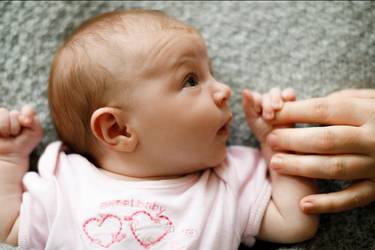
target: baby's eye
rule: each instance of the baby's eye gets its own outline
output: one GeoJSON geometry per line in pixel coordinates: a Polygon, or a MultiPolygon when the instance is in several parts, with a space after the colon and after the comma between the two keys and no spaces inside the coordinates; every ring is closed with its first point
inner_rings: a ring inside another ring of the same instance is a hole
{"type": "Polygon", "coordinates": [[[187,87],[193,87],[197,85],[198,85],[198,78],[195,74],[191,73],[188,75],[187,76],[183,82],[183,86],[184,88],[187,87]]]}

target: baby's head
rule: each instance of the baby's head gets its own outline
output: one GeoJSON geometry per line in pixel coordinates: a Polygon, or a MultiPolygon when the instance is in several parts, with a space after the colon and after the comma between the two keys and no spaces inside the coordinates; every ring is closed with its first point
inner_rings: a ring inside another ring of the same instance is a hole
{"type": "Polygon", "coordinates": [[[196,29],[158,11],[133,10],[107,13],[88,20],[71,35],[57,52],[52,65],[49,83],[49,101],[52,117],[60,139],[75,152],[89,156],[100,166],[113,172],[136,177],[168,176],[192,172],[219,164],[225,157],[225,146],[231,114],[227,104],[231,91],[227,86],[218,82],[213,78],[210,66],[210,62],[204,42],[196,29]],[[121,161],[126,167],[115,167],[121,161]]]}

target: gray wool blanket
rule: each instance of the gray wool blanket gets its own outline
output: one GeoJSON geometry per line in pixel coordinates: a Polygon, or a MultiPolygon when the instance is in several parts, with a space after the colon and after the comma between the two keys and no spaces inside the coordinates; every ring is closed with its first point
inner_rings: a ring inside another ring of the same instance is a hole
{"type": "MultiPolygon", "coordinates": [[[[137,7],[162,10],[198,28],[206,40],[213,63],[216,78],[232,87],[233,93],[230,104],[235,115],[229,144],[240,144],[257,147],[256,141],[247,126],[241,108],[241,90],[246,87],[262,92],[269,90],[273,86],[294,88],[298,94],[298,99],[323,96],[334,91],[346,88],[375,88],[375,3],[371,2],[171,2],[122,2],[118,1],[46,2],[1,2],[0,4],[0,106],[11,108],[19,108],[26,103],[32,103],[36,108],[43,123],[45,134],[43,142],[32,155],[32,165],[34,166],[44,147],[57,138],[48,113],[47,100],[47,83],[51,60],[56,48],[70,32],[84,20],[96,14],[116,9],[125,9],[137,7]]],[[[375,249],[375,203],[365,207],[346,212],[322,216],[321,225],[315,238],[306,242],[290,245],[269,244],[262,242],[257,242],[253,249],[375,249]]],[[[348,183],[333,181],[319,181],[321,192],[337,190],[348,183]]],[[[12,249],[4,244],[0,249],[12,249]]],[[[239,249],[247,249],[244,245],[239,249]]]]}

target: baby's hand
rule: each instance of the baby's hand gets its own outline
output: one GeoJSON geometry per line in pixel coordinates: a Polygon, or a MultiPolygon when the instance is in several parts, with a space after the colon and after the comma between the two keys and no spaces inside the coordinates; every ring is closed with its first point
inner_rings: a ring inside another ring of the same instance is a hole
{"type": "Polygon", "coordinates": [[[276,112],[282,109],[284,102],[290,101],[294,101],[296,97],[294,90],[290,88],[281,91],[277,88],[273,88],[269,92],[262,95],[256,92],[252,92],[246,89],[243,92],[243,108],[246,115],[248,125],[259,141],[261,143],[265,142],[266,137],[270,131],[271,132],[274,127],[270,122],[275,116],[276,112]]]}
{"type": "Polygon", "coordinates": [[[0,108],[0,160],[6,161],[10,163],[14,161],[17,162],[23,158],[27,159],[32,150],[38,145],[42,137],[42,128],[40,123],[33,108],[29,106],[24,106],[21,111],[16,111],[14,110],[10,111],[4,108],[0,108]]]}

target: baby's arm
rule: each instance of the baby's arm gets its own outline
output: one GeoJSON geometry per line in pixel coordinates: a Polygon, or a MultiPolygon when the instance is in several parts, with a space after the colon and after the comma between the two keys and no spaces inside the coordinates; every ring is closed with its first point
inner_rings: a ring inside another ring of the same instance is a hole
{"type": "MultiPolygon", "coordinates": [[[[303,213],[299,205],[301,199],[305,196],[316,192],[316,188],[312,180],[304,178],[279,174],[270,168],[269,170],[272,186],[272,196],[264,216],[258,237],[263,240],[284,243],[291,243],[306,240],[312,237],[315,233],[317,229],[319,221],[319,217],[314,215],[308,215],[303,213]]],[[[247,118],[248,124],[261,144],[262,153],[268,166],[271,158],[274,153],[270,146],[266,142],[266,137],[274,128],[271,122],[276,112],[281,109],[284,101],[291,101],[295,100],[295,95],[292,90],[288,89],[282,92],[276,89],[272,89],[269,93],[262,95],[245,90],[243,94],[243,105],[247,118]]]]}
{"type": "Polygon", "coordinates": [[[20,208],[22,193],[22,179],[29,166],[29,156],[31,152],[41,140],[42,136],[42,128],[32,108],[26,105],[20,112],[16,111],[10,111],[0,107],[0,202],[3,206],[0,210],[0,242],[3,242],[14,245],[17,243],[18,227],[17,221],[20,208]]]}

